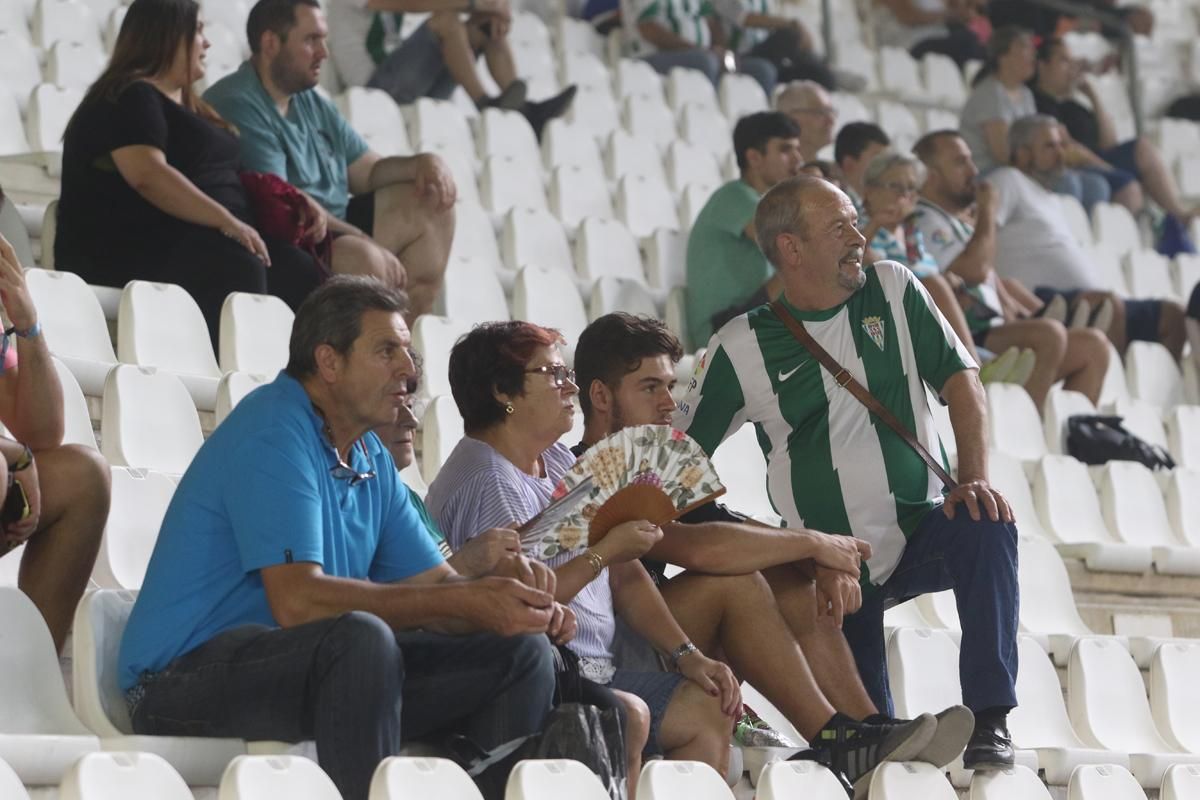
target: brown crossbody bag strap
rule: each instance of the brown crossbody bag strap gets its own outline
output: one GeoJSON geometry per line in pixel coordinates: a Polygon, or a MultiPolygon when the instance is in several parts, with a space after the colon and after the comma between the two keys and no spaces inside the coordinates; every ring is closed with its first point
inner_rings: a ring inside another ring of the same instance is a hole
{"type": "Polygon", "coordinates": [[[951,492],[958,484],[907,428],[820,345],[799,321],[794,318],[778,301],[771,301],[770,308],[785,325],[796,340],[831,374],[838,385],[845,389],[872,413],[880,419],[899,436],[928,466],[951,492]]]}

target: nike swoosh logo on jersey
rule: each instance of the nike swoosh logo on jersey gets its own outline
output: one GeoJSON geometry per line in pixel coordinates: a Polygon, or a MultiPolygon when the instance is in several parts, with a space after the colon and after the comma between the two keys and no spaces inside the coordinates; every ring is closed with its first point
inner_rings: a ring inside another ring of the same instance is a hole
{"type": "Polygon", "coordinates": [[[784,371],[780,370],[778,374],[778,381],[782,383],[792,376],[797,371],[808,362],[807,358],[791,370],[785,373],[784,371]]]}

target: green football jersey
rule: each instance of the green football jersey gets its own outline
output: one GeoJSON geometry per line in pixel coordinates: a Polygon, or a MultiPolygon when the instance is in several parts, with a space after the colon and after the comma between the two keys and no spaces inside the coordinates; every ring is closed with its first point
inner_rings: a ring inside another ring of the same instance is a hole
{"type": "MultiPolygon", "coordinates": [[[[710,454],[745,423],[753,423],[768,466],[767,485],[772,504],[786,525],[857,536],[871,543],[873,551],[863,578],[878,585],[889,577],[921,519],[942,501],[942,484],[904,441],[835,382],[766,305],[730,321],[713,336],[675,416],[675,423],[710,454]]],[[[900,263],[881,261],[866,269],[866,284],[839,307],[806,313],[784,304],[822,346],[902,422],[930,452],[940,452],[940,441],[929,409],[925,384],[938,393],[950,375],[976,365],[918,280],[900,263]]]]}

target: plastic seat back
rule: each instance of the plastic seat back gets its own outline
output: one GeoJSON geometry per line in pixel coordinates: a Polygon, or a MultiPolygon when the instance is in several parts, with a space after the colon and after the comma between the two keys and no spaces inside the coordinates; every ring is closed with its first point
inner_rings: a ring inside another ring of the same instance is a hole
{"type": "Polygon", "coordinates": [[[130,752],[104,752],[84,755],[67,773],[59,787],[59,799],[64,800],[191,800],[192,794],[182,777],[161,757],[150,753],[130,752]]]}
{"type": "Polygon", "coordinates": [[[1179,764],[1169,767],[1166,771],[1160,791],[1159,800],[1189,800],[1200,796],[1200,766],[1179,764]]]}
{"type": "Polygon", "coordinates": [[[1100,486],[1101,506],[1107,527],[1122,541],[1134,544],[1177,546],[1183,544],[1173,534],[1160,487],[1153,473],[1142,464],[1130,461],[1110,461],[1102,467],[1100,486]]]}
{"type": "Polygon", "coordinates": [[[755,517],[772,516],[776,514],[770,500],[767,487],[767,463],[759,445],[754,424],[744,424],[720,444],[713,455],[713,465],[726,487],[727,492],[724,500],[730,507],[755,517]]]}
{"type": "Polygon", "coordinates": [[[1093,633],[1079,615],[1066,567],[1052,544],[1042,539],[1033,537],[1021,537],[1018,541],[1018,579],[1022,601],[1020,605],[1019,618],[1021,629],[1036,634],[1067,634],[1077,636],[1087,636],[1093,633]]]}
{"type": "Polygon", "coordinates": [[[182,287],[172,284],[143,281],[130,281],[122,291],[118,328],[118,356],[123,363],[154,367],[174,373],[219,378],[221,371],[214,356],[207,326],[197,303],[182,287]]]}
{"type": "Polygon", "coordinates": [[[649,176],[629,174],[621,179],[617,192],[617,216],[634,236],[640,238],[650,235],[659,228],[674,229],[679,228],[678,213],[674,199],[664,181],[649,176]]]}
{"type": "Polygon", "coordinates": [[[637,241],[627,228],[620,221],[592,218],[584,221],[577,234],[574,248],[576,268],[581,279],[588,282],[604,277],[628,279],[646,285],[646,278],[637,241]]]}
{"type": "Polygon", "coordinates": [[[604,276],[596,280],[593,287],[589,304],[589,319],[593,321],[606,314],[619,311],[636,315],[657,318],[658,313],[653,297],[641,282],[632,279],[604,276]]]}
{"type": "Polygon", "coordinates": [[[439,312],[450,317],[474,322],[503,321],[511,318],[503,287],[497,274],[489,263],[477,257],[456,257],[452,256],[446,270],[443,287],[437,303],[439,312]]]}
{"type": "Polygon", "coordinates": [[[655,141],[651,138],[635,136],[623,130],[616,130],[609,136],[604,153],[604,163],[607,176],[612,182],[617,182],[627,175],[640,175],[662,183],[666,183],[666,174],[661,154],[655,141]]]}
{"type": "MultiPolygon", "coordinates": [[[[1151,709],[1157,729],[1169,743],[1179,750],[1200,754],[1200,720],[1196,719],[1195,709],[1200,708],[1200,685],[1195,678],[1200,672],[1200,642],[1166,642],[1159,646],[1152,659],[1149,674],[1149,694],[1151,709]]],[[[1192,782],[1193,788],[1200,788],[1200,784],[1192,782]]]]}
{"type": "Polygon", "coordinates": [[[422,377],[418,390],[422,397],[450,396],[451,390],[448,375],[448,363],[451,351],[456,342],[470,331],[474,323],[463,320],[426,314],[418,318],[413,327],[412,336],[413,348],[421,357],[423,362],[422,377]]]}
{"type": "Polygon", "coordinates": [[[480,176],[480,193],[485,207],[493,214],[502,215],[513,207],[547,208],[546,197],[540,180],[528,181],[529,165],[522,160],[510,155],[494,155],[487,158],[480,176]]]}
{"type": "Polygon", "coordinates": [[[1043,412],[1045,439],[1048,452],[1054,454],[1067,454],[1066,439],[1068,432],[1067,422],[1072,415],[1094,415],[1098,412],[1085,394],[1069,390],[1052,388],[1047,397],[1043,412]]]}
{"type": "Polygon", "coordinates": [[[1164,346],[1155,342],[1134,341],[1129,344],[1124,361],[1128,385],[1132,396],[1160,409],[1168,409],[1182,402],[1183,388],[1180,370],[1171,354],[1164,346]]]}
{"type": "Polygon", "coordinates": [[[725,73],[721,78],[718,88],[720,107],[725,117],[730,120],[736,120],[749,114],[769,110],[769,102],[760,84],[752,76],[735,73],[725,73]]]}
{"type": "Polygon", "coordinates": [[[573,231],[588,217],[610,219],[614,217],[612,199],[603,173],[579,164],[569,164],[557,168],[552,175],[549,192],[550,208],[566,228],[573,231]]]}
{"type": "Polygon", "coordinates": [[[1034,482],[1034,496],[1041,521],[1046,530],[1061,542],[1071,544],[1115,541],[1104,521],[1094,485],[1085,465],[1069,456],[1051,456],[1043,457],[1037,466],[1034,482]]]}
{"type": "Polygon", "coordinates": [[[1037,512],[1027,475],[1023,466],[1017,458],[993,449],[988,452],[989,481],[1000,490],[1012,507],[1020,535],[1047,538],[1048,534],[1043,528],[1037,512]]]}
{"type": "Polygon", "coordinates": [[[679,122],[680,132],[685,141],[708,150],[718,158],[722,158],[733,150],[732,135],[728,121],[715,106],[708,106],[690,103],[682,111],[679,122]]]}
{"type": "Polygon", "coordinates": [[[1200,546],[1200,470],[1178,468],[1169,475],[1165,493],[1168,515],[1175,533],[1184,541],[1195,547],[1200,546]]]}
{"type": "Polygon", "coordinates": [[[85,594],[76,611],[74,619],[73,691],[75,708],[81,720],[100,736],[113,737],[130,734],[132,730],[125,695],[119,686],[118,659],[120,643],[137,595],[136,591],[103,589],[85,594]]]}
{"type": "Polygon", "coordinates": [[[1146,796],[1138,782],[1128,770],[1118,765],[1084,765],[1076,768],[1071,776],[1067,792],[1067,800],[1145,800],[1146,796]]]}
{"type": "Polygon", "coordinates": [[[814,762],[800,761],[777,761],[766,766],[760,774],[756,788],[758,800],[791,800],[802,797],[808,800],[843,800],[846,794],[837,777],[827,768],[814,762]]]}
{"type": "Polygon", "coordinates": [[[289,354],[289,342],[295,315],[285,302],[275,296],[235,292],[227,296],[222,306],[219,340],[221,372],[241,371],[272,378],[287,365],[289,354]]]}
{"type": "Polygon", "coordinates": [[[931,764],[920,762],[887,762],[880,765],[871,776],[869,794],[872,800],[912,800],[917,797],[923,800],[957,800],[957,794],[942,772],[931,764]]]}
{"type": "Polygon", "coordinates": [[[101,429],[101,451],[114,466],[133,466],[175,474],[183,474],[204,440],[197,413],[187,390],[176,376],[147,367],[120,365],[110,371],[105,382],[101,429]]]}
{"type": "MultiPolygon", "coordinates": [[[[1070,721],[1056,669],[1050,657],[1031,636],[1018,636],[1018,657],[1020,661],[1016,688],[1019,705],[1010,712],[1008,722],[1015,746],[1025,749],[1050,748],[1078,748],[1083,746],[1070,721]]],[[[986,797],[1002,797],[989,792],[986,797]]],[[[972,797],[976,797],[972,786],[972,797]]]]}
{"type": "Polygon", "coordinates": [[[218,792],[218,800],[257,800],[268,797],[288,798],[288,800],[341,800],[341,796],[332,780],[314,761],[302,757],[281,755],[263,756],[244,755],[233,758],[222,777],[218,792]]]}
{"type": "Polygon", "coordinates": [[[1200,469],[1200,406],[1190,405],[1180,405],[1168,411],[1165,420],[1168,444],[1168,449],[1178,464],[1191,469],[1200,469]]]}
{"type": "Polygon", "coordinates": [[[569,271],[573,269],[571,250],[561,223],[545,208],[519,206],[513,208],[506,214],[501,240],[501,246],[504,262],[509,269],[515,272],[528,265],[536,265],[561,269],[569,271]]]}
{"type": "Polygon", "coordinates": [[[176,488],[175,480],[162,473],[127,467],[112,467],[112,502],[101,550],[92,576],[104,588],[135,590],[140,588],[165,515],[176,488]]]}
{"type": "Polygon", "coordinates": [[[941,630],[898,628],[893,632],[888,644],[889,680],[897,715],[904,718],[913,718],[924,712],[935,713],[949,706],[961,703],[961,694],[958,671],[958,648],[949,634],[941,630]]]}
{"type": "Polygon", "coordinates": [[[464,434],[462,418],[452,397],[443,395],[434,398],[427,407],[422,422],[421,432],[422,438],[422,475],[427,485],[432,483],[443,464],[464,434]]]}
{"type": "Polygon", "coordinates": [[[349,123],[367,142],[372,150],[385,156],[408,155],[413,153],[402,114],[392,97],[382,90],[356,86],[348,88],[338,99],[337,105],[349,123]]]}
{"type": "Polygon", "coordinates": [[[992,447],[1023,460],[1035,460],[1046,454],[1046,445],[1041,419],[1033,400],[1022,386],[1004,383],[991,383],[986,386],[992,447]]]}
{"type": "Polygon", "coordinates": [[[30,800],[29,795],[19,776],[4,761],[0,759],[0,796],[10,800],[30,800]]]}
{"type": "Polygon", "coordinates": [[[670,800],[685,796],[691,800],[732,800],[733,796],[723,777],[707,764],[695,761],[659,760],[648,762],[643,768],[638,781],[638,796],[650,800],[670,800]]]}
{"type": "Polygon", "coordinates": [[[1170,753],[1173,749],[1156,730],[1140,671],[1129,652],[1115,640],[1096,637],[1079,639],[1072,650],[1068,664],[1068,706],[1073,724],[1080,737],[1096,746],[1127,753],[1170,753]]]}
{"type": "Polygon", "coordinates": [[[568,797],[572,800],[608,800],[609,796],[599,778],[579,761],[564,760],[526,760],[518,762],[509,774],[505,794],[505,800],[561,800],[568,797]]]}
{"type": "Polygon", "coordinates": [[[478,789],[466,772],[453,761],[443,758],[420,758],[390,757],[381,762],[374,773],[370,787],[368,800],[425,800],[435,798],[439,800],[484,800],[478,789]]]}
{"type": "Polygon", "coordinates": [[[117,361],[111,342],[105,317],[94,292],[79,276],[71,272],[31,269],[26,272],[26,282],[39,313],[39,317],[49,349],[57,356],[112,363],[117,361]]]}
{"type": "Polygon", "coordinates": [[[1017,797],[1023,800],[1051,800],[1051,796],[1045,784],[1041,781],[1036,773],[1024,766],[1015,766],[1002,770],[976,771],[973,775],[967,800],[1012,800],[1017,797]]]}
{"type": "Polygon", "coordinates": [[[686,260],[687,234],[677,231],[659,229],[650,236],[643,239],[640,246],[649,286],[660,291],[667,291],[686,284],[686,260]]]}
{"type": "Polygon", "coordinates": [[[65,424],[63,444],[80,444],[94,449],[98,447],[86,399],[76,379],[63,362],[56,358],[52,360],[63,392],[64,419],[65,424]]]}
{"type": "Polygon", "coordinates": [[[261,375],[244,372],[233,371],[223,375],[217,387],[216,401],[214,414],[216,424],[220,425],[246,395],[269,382],[267,378],[261,375]]]}
{"type": "Polygon", "coordinates": [[[574,345],[587,324],[587,315],[573,277],[567,272],[537,267],[527,267],[518,274],[513,292],[512,309],[514,318],[557,329],[561,332],[567,343],[562,349],[568,360],[573,360],[574,345]]]}
{"type": "Polygon", "coordinates": [[[83,90],[72,87],[60,87],[47,83],[42,83],[34,89],[27,112],[26,130],[29,143],[36,152],[61,152],[63,134],[67,124],[83,97],[83,90]]]}

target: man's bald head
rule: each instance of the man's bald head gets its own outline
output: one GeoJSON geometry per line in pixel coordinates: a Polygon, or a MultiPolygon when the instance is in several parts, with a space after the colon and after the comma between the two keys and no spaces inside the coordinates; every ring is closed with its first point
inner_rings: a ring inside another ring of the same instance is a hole
{"type": "Polygon", "coordinates": [[[790,81],[776,93],[775,103],[776,109],[786,113],[789,108],[800,107],[806,107],[814,103],[825,102],[829,100],[829,95],[821,85],[811,80],[790,81]]]}
{"type": "Polygon", "coordinates": [[[836,196],[845,197],[844,193],[827,180],[808,175],[800,175],[781,182],[768,191],[760,200],[757,207],[754,222],[757,240],[760,248],[769,261],[777,267],[782,267],[777,241],[779,235],[787,233],[806,238],[805,209],[831,200],[836,196]]]}
{"type": "Polygon", "coordinates": [[[832,143],[837,116],[829,93],[815,81],[791,81],[775,95],[775,108],[788,115],[800,126],[802,150],[806,159],[814,159],[818,150],[832,143]]]}

